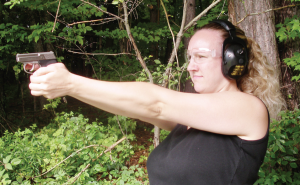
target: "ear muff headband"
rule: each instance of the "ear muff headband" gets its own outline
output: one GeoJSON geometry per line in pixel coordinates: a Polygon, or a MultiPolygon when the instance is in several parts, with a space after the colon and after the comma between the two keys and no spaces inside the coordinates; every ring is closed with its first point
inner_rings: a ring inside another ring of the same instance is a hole
{"type": "Polygon", "coordinates": [[[224,40],[222,50],[222,72],[225,77],[229,79],[237,79],[244,75],[245,74],[247,70],[248,60],[248,54],[247,43],[243,40],[236,36],[236,30],[232,23],[228,21],[222,20],[213,20],[215,21],[211,21],[220,25],[227,31],[228,31],[230,36],[224,40]]]}

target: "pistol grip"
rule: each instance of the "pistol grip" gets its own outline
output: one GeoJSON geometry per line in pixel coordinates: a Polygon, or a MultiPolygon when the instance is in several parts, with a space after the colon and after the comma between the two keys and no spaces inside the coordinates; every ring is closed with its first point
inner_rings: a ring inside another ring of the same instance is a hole
{"type": "Polygon", "coordinates": [[[45,67],[53,63],[57,63],[57,60],[55,59],[49,59],[51,60],[47,60],[39,61],[39,63],[41,67],[45,67]]]}

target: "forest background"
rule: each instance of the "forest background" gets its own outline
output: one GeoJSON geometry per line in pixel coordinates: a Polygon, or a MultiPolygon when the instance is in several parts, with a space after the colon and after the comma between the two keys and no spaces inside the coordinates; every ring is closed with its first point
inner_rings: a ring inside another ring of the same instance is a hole
{"type": "Polygon", "coordinates": [[[148,180],[145,162],[150,152],[168,133],[154,128],[154,138],[148,141],[154,144],[150,146],[135,142],[142,139],[133,133],[138,128],[150,133],[152,129],[149,125],[124,117],[110,114],[76,101],[70,97],[66,97],[67,103],[60,98],[49,101],[42,97],[31,97],[28,87],[29,75],[24,72],[22,64],[15,61],[16,53],[54,51],[59,62],[63,62],[72,73],[99,80],[116,81],[144,81],[179,91],[193,92],[186,69],[185,52],[189,38],[196,29],[216,18],[228,19],[243,29],[247,36],[254,38],[260,45],[265,54],[278,73],[278,78],[287,106],[280,114],[278,119],[271,122],[269,144],[264,163],[259,172],[259,178],[256,184],[300,184],[300,141],[299,82],[300,59],[299,48],[300,27],[299,16],[299,0],[254,0],[250,1],[234,0],[127,0],[70,0],[66,1],[56,0],[13,0],[9,1],[1,0],[0,10],[1,14],[0,25],[0,116],[0,184],[148,184],[148,180]],[[136,163],[130,163],[137,153],[140,153],[136,163]]]}

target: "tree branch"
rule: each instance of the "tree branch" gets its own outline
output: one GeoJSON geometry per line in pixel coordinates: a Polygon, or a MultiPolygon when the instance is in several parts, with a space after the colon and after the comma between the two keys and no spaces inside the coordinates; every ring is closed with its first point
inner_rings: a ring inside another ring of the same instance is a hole
{"type": "Polygon", "coordinates": [[[114,54],[102,53],[91,53],[77,52],[69,50],[67,50],[68,52],[76,54],[87,55],[93,55],[91,56],[98,55],[105,55],[110,56],[125,55],[131,55],[135,56],[135,54],[129,53],[118,53],[114,54]]]}
{"type": "Polygon", "coordinates": [[[98,9],[100,11],[107,14],[112,16],[116,18],[117,19],[121,19],[122,21],[122,18],[116,15],[109,12],[105,11],[93,4],[89,2],[83,0],[79,0],[82,1],[84,3],[89,4],[89,5],[94,7],[98,9]]]}
{"type": "Polygon", "coordinates": [[[131,9],[128,13],[129,16],[139,5],[139,4],[143,2],[143,0],[140,1],[136,0],[138,1],[134,1],[134,2],[131,9]],[[134,5],[135,5],[135,6],[134,7],[134,5]]]}
{"type": "Polygon", "coordinates": [[[297,5],[289,5],[282,7],[271,9],[266,10],[261,12],[253,13],[248,14],[239,21],[236,23],[238,24],[245,20],[245,18],[247,18],[249,16],[257,15],[265,13],[272,11],[280,10],[281,9],[288,8],[292,7],[299,6],[300,4],[295,4],[297,5]]]}
{"type": "Polygon", "coordinates": [[[214,2],[203,11],[191,21],[185,26],[184,31],[185,32],[191,27],[195,25],[196,24],[196,20],[197,21],[211,9],[215,6],[220,2],[222,1],[220,0],[218,0],[214,2]]]}
{"type": "Polygon", "coordinates": [[[55,19],[52,31],[53,34],[56,24],[58,15],[60,7],[61,1],[62,0],[59,0],[59,2],[57,10],[55,19]]]}
{"type": "Polygon", "coordinates": [[[176,55],[175,53],[175,55],[177,60],[177,64],[179,65],[178,56],[177,57],[177,52],[175,44],[175,38],[171,27],[169,22],[168,15],[166,9],[162,0],[160,0],[162,7],[163,7],[167,22],[168,26],[172,36],[173,42],[174,47],[176,55]]]}
{"type": "MultiPolygon", "coordinates": [[[[163,75],[164,76],[169,76],[170,73],[172,69],[172,65],[175,57],[177,53],[177,49],[179,48],[179,45],[181,41],[181,36],[182,38],[185,22],[186,17],[186,13],[187,5],[186,0],[184,0],[183,15],[182,19],[181,26],[180,30],[177,35],[176,42],[171,55],[168,62],[168,66],[166,70],[163,75]]],[[[166,87],[168,80],[164,79],[162,85],[164,87],[166,87]]]]}
{"type": "MultiPolygon", "coordinates": [[[[73,184],[79,177],[90,165],[89,163],[79,174],[74,177],[74,181],[70,183],[73,184]]],[[[64,183],[66,184],[69,182],[64,183]]]]}
{"type": "MultiPolygon", "coordinates": [[[[62,21],[58,19],[56,21],[61,23],[65,25],[69,25],[67,23],[62,21]]],[[[57,16],[52,15],[48,10],[47,12],[48,14],[55,18],[57,16]]]]}
{"type": "Polygon", "coordinates": [[[123,21],[128,35],[129,39],[133,46],[138,60],[139,60],[140,63],[147,75],[149,79],[150,83],[153,83],[153,78],[151,74],[151,73],[147,67],[145,62],[142,57],[140,53],[133,37],[131,33],[130,26],[129,28],[128,17],[127,7],[125,1],[125,0],[122,2],[123,6],[125,19],[123,21]]]}
{"type": "MultiPolygon", "coordinates": [[[[102,145],[89,145],[91,146],[87,146],[79,150],[78,150],[74,153],[73,153],[66,158],[64,160],[57,164],[49,170],[48,171],[43,173],[43,174],[33,177],[33,179],[44,175],[48,173],[58,166],[59,165],[68,159],[72,157],[76,154],[85,149],[92,147],[98,147],[102,145]]],[[[109,147],[97,157],[97,159],[105,153],[108,153],[106,152],[110,151],[117,145],[121,142],[127,138],[125,137],[124,137],[109,147]]]]}
{"type": "MultiPolygon", "coordinates": [[[[0,115],[1,118],[6,122],[8,126],[11,130],[14,134],[15,133],[11,127],[10,127],[9,123],[4,117],[0,115]]],[[[6,129],[1,123],[0,123],[3,128],[6,129]]]]}
{"type": "Polygon", "coordinates": [[[73,24],[68,24],[68,26],[72,26],[76,24],[89,23],[98,22],[99,21],[103,21],[110,20],[108,21],[116,20],[116,18],[106,18],[102,19],[98,19],[86,21],[82,21],[71,23],[73,24]]]}
{"type": "MultiPolygon", "coordinates": [[[[218,4],[222,0],[218,0],[214,2],[209,6],[202,12],[191,21],[184,27],[186,14],[186,0],[184,0],[183,16],[180,30],[177,35],[176,43],[168,62],[168,66],[171,66],[171,67],[168,67],[164,73],[164,76],[169,76],[170,72],[171,72],[172,68],[172,66],[176,53],[176,51],[179,47],[180,41],[181,43],[181,38],[184,32],[185,32],[191,27],[196,24],[197,19],[198,20],[204,15],[211,9],[218,4]]],[[[162,84],[163,87],[166,87],[168,80],[164,80],[162,84]]]]}

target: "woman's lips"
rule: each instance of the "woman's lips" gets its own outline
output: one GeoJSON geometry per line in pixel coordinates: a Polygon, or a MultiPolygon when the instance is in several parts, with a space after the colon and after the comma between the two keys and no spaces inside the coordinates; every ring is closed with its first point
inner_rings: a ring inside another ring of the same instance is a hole
{"type": "Polygon", "coordinates": [[[203,76],[197,75],[193,75],[193,79],[196,79],[194,80],[199,79],[203,78],[203,76]]]}

